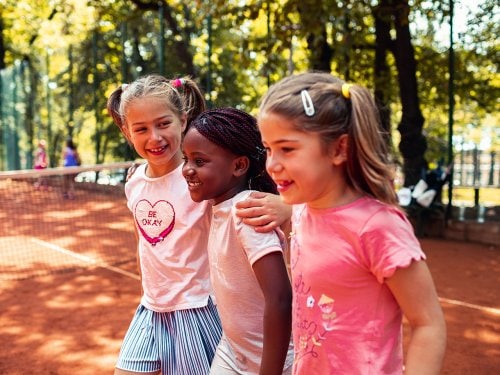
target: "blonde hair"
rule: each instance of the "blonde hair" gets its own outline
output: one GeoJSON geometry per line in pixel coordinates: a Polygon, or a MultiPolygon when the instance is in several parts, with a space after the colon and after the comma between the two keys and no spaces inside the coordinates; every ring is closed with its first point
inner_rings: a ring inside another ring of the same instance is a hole
{"type": "Polygon", "coordinates": [[[148,97],[154,97],[163,100],[168,107],[180,117],[183,113],[187,113],[187,119],[188,123],[207,108],[204,97],[196,82],[189,77],[186,77],[170,80],[160,75],[154,74],[141,77],[129,84],[122,85],[112,92],[107,101],[107,109],[114,122],[122,131],[126,123],[125,113],[129,104],[136,99],[148,97]]]}
{"type": "Polygon", "coordinates": [[[326,153],[330,144],[341,135],[348,134],[346,171],[347,183],[357,191],[371,196],[383,202],[397,206],[398,202],[392,183],[393,177],[389,167],[389,156],[377,108],[374,99],[367,89],[358,85],[348,85],[342,80],[328,73],[318,72],[309,72],[287,77],[272,86],[262,100],[260,106],[259,113],[274,113],[289,119],[296,130],[301,131],[318,133],[321,137],[324,152],[326,153]],[[303,90],[310,99],[309,105],[315,109],[306,108],[303,90]]]}

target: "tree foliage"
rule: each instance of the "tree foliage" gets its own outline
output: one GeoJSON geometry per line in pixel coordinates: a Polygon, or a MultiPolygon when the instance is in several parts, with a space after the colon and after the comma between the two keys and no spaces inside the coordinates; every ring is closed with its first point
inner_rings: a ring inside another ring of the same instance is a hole
{"type": "MultiPolygon", "coordinates": [[[[403,1],[397,0],[359,1],[305,0],[197,1],[193,2],[145,0],[57,0],[36,2],[25,0],[3,0],[0,4],[0,68],[13,69],[17,61],[23,62],[23,98],[21,144],[28,155],[38,136],[48,139],[53,160],[57,160],[65,138],[72,135],[83,150],[84,163],[133,158],[133,154],[105,111],[106,97],[118,86],[144,74],[155,72],[174,77],[189,75],[197,79],[213,106],[231,105],[254,113],[268,85],[291,73],[313,69],[330,71],[349,81],[360,83],[373,89],[388,133],[392,135],[395,157],[403,159],[413,182],[425,160],[436,160],[446,153],[448,94],[448,50],[435,40],[436,29],[449,21],[448,3],[439,1],[403,1]]],[[[456,40],[455,121],[459,130],[473,124],[478,127],[486,117],[492,123],[498,121],[498,5],[494,0],[480,2],[479,10],[468,16],[469,29],[456,40]]]]}

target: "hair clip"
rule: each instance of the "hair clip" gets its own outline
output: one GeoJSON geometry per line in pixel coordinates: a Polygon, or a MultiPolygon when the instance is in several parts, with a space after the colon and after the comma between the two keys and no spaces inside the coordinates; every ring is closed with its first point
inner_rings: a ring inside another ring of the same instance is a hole
{"type": "Polygon", "coordinates": [[[125,83],[121,85],[121,88],[122,92],[126,90],[128,88],[129,84],[125,83]]]}
{"type": "Polygon", "coordinates": [[[180,78],[182,79],[176,79],[172,81],[172,84],[174,88],[178,88],[183,86],[182,85],[185,83],[184,79],[180,78]]]}
{"type": "Polygon", "coordinates": [[[304,109],[306,115],[309,117],[314,116],[315,112],[314,106],[310,95],[307,90],[302,90],[301,92],[301,96],[304,109]]]}
{"type": "Polygon", "coordinates": [[[352,84],[344,83],[342,86],[341,90],[342,94],[346,99],[350,99],[350,89],[352,86],[352,84]]]}

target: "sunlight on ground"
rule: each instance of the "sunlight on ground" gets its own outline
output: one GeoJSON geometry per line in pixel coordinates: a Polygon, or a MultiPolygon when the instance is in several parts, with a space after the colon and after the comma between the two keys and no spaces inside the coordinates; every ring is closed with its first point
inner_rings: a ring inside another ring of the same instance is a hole
{"type": "Polygon", "coordinates": [[[51,211],[44,214],[48,217],[50,217],[58,219],[64,219],[69,222],[72,218],[76,218],[83,217],[88,214],[88,210],[86,209],[74,209],[70,210],[67,210],[51,211]]]}
{"type": "Polygon", "coordinates": [[[115,208],[116,204],[117,203],[111,202],[96,202],[94,203],[93,204],[92,209],[96,211],[106,210],[115,208]]]}
{"type": "Polygon", "coordinates": [[[500,343],[500,334],[490,329],[470,329],[464,332],[464,336],[465,338],[485,343],[496,344],[500,343]]]}
{"type": "Polygon", "coordinates": [[[133,222],[132,220],[129,222],[118,222],[110,223],[106,224],[107,228],[115,230],[125,229],[126,230],[130,229],[133,222]]]}

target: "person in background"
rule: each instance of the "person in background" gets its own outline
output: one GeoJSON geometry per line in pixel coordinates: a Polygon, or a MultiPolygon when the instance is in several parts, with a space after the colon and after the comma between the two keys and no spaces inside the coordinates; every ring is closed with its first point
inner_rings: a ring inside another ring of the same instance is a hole
{"type": "Polygon", "coordinates": [[[422,250],[411,225],[398,205],[390,174],[388,154],[375,102],[367,89],[358,85],[350,85],[328,73],[310,72],[288,77],[270,87],[259,108],[258,124],[267,153],[267,170],[275,182],[284,202],[293,205],[291,249],[291,269],[293,293],[292,327],[295,351],[294,374],[440,374],[446,344],[446,326],[433,281],[422,250]],[[403,361],[402,318],[404,314],[411,328],[406,357],[403,361]]]}
{"type": "MultiPolygon", "coordinates": [[[[172,80],[153,74],[142,77],[127,85],[120,86],[108,97],[107,110],[129,143],[146,162],[141,165],[130,175],[125,187],[128,207],[133,214],[138,241],[137,252],[142,290],[141,300],[123,341],[115,369],[115,374],[138,374],[201,375],[209,373],[210,367],[222,330],[210,283],[207,244],[210,222],[210,206],[208,202],[195,203],[190,197],[188,187],[182,173],[182,163],[181,140],[188,123],[206,108],[204,97],[195,81],[187,77],[172,80]]],[[[266,218],[276,221],[276,215],[271,210],[256,208],[261,225],[267,225],[266,218]]]]}
{"type": "MultiPolygon", "coordinates": [[[[34,154],[34,161],[33,165],[34,169],[39,170],[46,169],[48,166],[48,156],[46,148],[46,140],[40,139],[37,147],[34,154]]],[[[35,183],[35,189],[40,189],[47,190],[48,186],[47,179],[41,175],[35,183]]]]}
{"type": "Polygon", "coordinates": [[[279,229],[266,233],[257,233],[253,227],[245,224],[236,216],[234,204],[247,198],[253,190],[277,194],[276,186],[265,170],[265,155],[254,116],[233,108],[219,108],[204,112],[191,122],[185,135],[182,146],[184,157],[183,175],[186,179],[191,197],[196,202],[211,201],[213,206],[208,246],[211,279],[223,328],[223,336],[218,346],[210,373],[214,375],[262,374],[270,375],[291,374],[293,359],[293,346],[290,342],[291,326],[291,287],[284,258],[285,238],[279,229]]]}
{"type": "MultiPolygon", "coordinates": [[[[63,165],[65,167],[72,167],[79,166],[81,163],[79,154],[76,146],[71,138],[68,138],[62,153],[63,165]]],[[[64,198],[69,199],[75,199],[75,180],[76,174],[70,173],[68,174],[64,174],[63,189],[63,194],[64,198]]]]}

